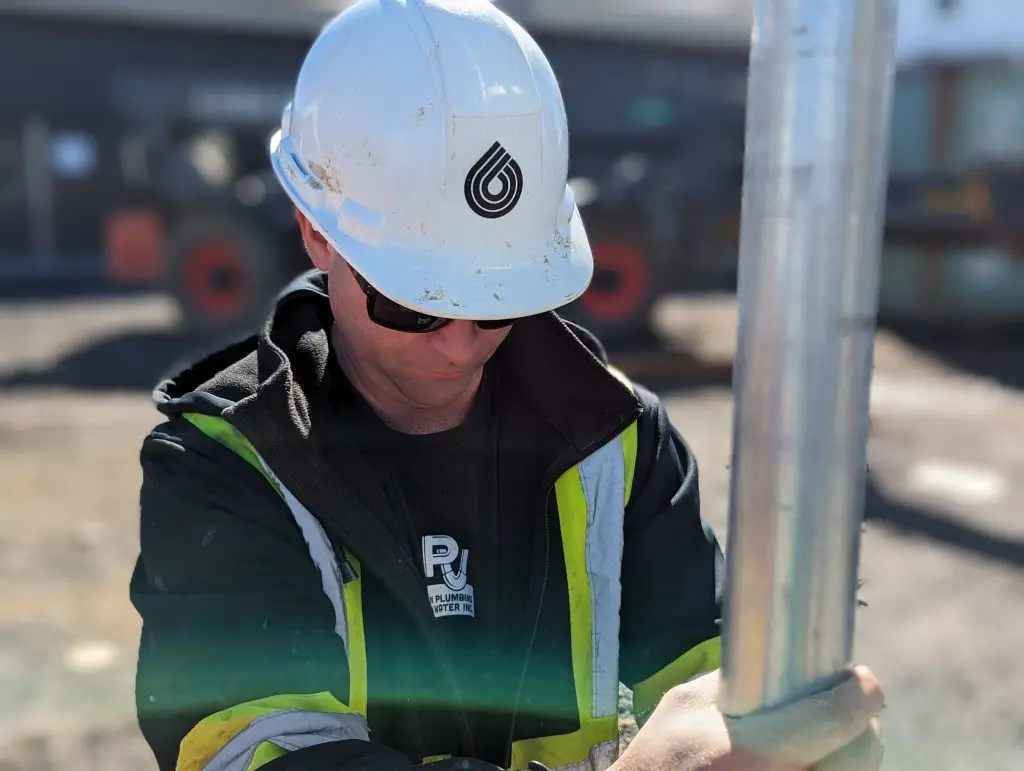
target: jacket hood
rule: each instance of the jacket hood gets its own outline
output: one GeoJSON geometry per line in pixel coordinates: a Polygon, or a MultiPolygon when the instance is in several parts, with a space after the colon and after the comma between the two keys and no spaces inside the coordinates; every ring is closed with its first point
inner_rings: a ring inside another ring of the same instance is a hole
{"type": "MultiPolygon", "coordinates": [[[[158,384],[153,394],[158,410],[169,418],[188,411],[223,417],[237,425],[248,421],[234,419],[258,406],[268,407],[302,436],[308,435],[316,407],[310,397],[323,383],[327,369],[333,318],[328,297],[326,274],[315,270],[298,277],[281,292],[261,331],[199,360],[158,384]]],[[[607,440],[609,431],[627,425],[641,413],[640,401],[608,370],[606,353],[594,335],[551,312],[517,322],[493,359],[510,372],[546,419],[579,451],[586,451],[593,443],[607,440]]]]}
{"type": "MultiPolygon", "coordinates": [[[[330,317],[325,273],[311,272],[299,276],[280,293],[269,317],[259,332],[198,359],[160,382],[154,390],[153,397],[159,411],[169,417],[179,413],[192,412],[220,416],[236,407],[240,401],[253,398],[259,391],[263,380],[259,365],[260,348],[280,349],[282,338],[289,338],[289,328],[298,320],[301,328],[309,325],[295,318],[297,307],[316,312],[326,309],[330,317]]],[[[310,353],[307,345],[306,350],[282,352],[284,362],[290,363],[291,358],[310,353]]],[[[321,329],[325,332],[331,327],[326,322],[321,329]]],[[[326,353],[327,337],[325,333],[323,343],[326,353]]],[[[315,336],[316,330],[304,330],[315,336]]]]}

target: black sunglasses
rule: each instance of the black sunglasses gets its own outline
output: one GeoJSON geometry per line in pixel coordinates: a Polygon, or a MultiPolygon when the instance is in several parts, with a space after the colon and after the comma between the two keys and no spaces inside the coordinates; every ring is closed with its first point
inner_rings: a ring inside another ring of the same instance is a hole
{"type": "MultiPolygon", "coordinates": [[[[423,314],[416,310],[405,307],[393,301],[380,293],[363,277],[349,266],[357,283],[366,296],[366,312],[371,321],[378,325],[394,331],[410,333],[426,333],[436,331],[451,323],[453,319],[423,314]]],[[[486,330],[495,330],[510,326],[519,319],[502,319],[498,320],[478,320],[474,322],[479,328],[486,330]]]]}

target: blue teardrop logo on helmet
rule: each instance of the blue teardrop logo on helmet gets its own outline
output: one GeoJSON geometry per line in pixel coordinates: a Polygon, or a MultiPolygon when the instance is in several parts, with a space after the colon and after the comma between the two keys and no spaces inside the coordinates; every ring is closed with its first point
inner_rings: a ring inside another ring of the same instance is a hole
{"type": "Polygon", "coordinates": [[[466,200],[471,209],[479,216],[490,219],[496,219],[507,215],[516,207],[522,194],[523,178],[521,167],[497,140],[484,155],[474,165],[467,175],[464,188],[466,200]]]}

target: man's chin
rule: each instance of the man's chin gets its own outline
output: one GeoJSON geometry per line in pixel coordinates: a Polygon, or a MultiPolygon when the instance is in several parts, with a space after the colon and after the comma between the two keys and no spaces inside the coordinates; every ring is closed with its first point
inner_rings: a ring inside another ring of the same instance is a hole
{"type": "Polygon", "coordinates": [[[432,374],[406,386],[403,390],[407,398],[424,408],[441,408],[450,405],[465,395],[469,391],[475,391],[479,384],[478,373],[460,373],[432,374]]]}

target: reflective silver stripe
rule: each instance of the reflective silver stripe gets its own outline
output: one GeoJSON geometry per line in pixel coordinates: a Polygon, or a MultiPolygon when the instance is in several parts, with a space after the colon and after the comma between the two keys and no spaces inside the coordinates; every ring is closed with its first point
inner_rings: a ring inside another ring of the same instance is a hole
{"type": "Polygon", "coordinates": [[[621,436],[604,446],[583,461],[578,467],[588,513],[588,524],[586,532],[586,550],[587,568],[591,589],[593,680],[593,717],[617,716],[618,698],[619,618],[621,599],[620,576],[624,537],[623,533],[625,498],[625,461],[621,436]]]}
{"type": "Polygon", "coordinates": [[[617,760],[619,752],[619,739],[617,735],[616,737],[591,747],[588,759],[579,763],[560,766],[551,771],[606,771],[617,760]]]}
{"type": "Polygon", "coordinates": [[[234,737],[208,762],[202,771],[247,771],[259,746],[267,740],[287,750],[292,751],[324,743],[350,739],[369,740],[365,719],[357,714],[346,714],[285,710],[269,713],[256,719],[249,726],[234,737]]]}
{"type": "Polygon", "coordinates": [[[320,572],[323,590],[333,606],[335,614],[335,632],[342,639],[348,656],[348,636],[346,611],[340,570],[336,554],[329,539],[320,523],[280,480],[260,455],[254,452],[265,472],[273,481],[286,503],[307,544],[311,558],[320,572]]]}

